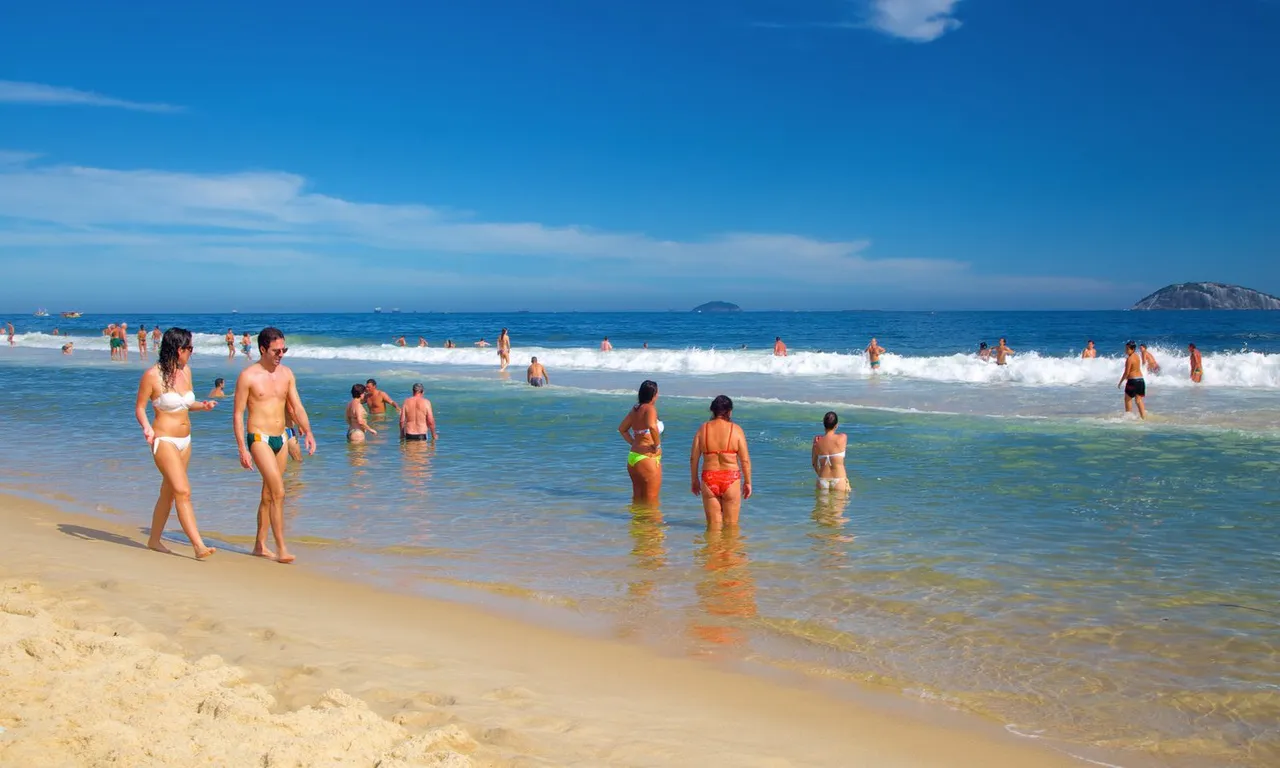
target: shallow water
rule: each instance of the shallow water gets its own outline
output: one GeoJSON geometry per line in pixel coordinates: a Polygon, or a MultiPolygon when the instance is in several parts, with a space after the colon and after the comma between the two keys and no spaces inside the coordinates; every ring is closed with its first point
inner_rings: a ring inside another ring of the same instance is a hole
{"type": "MultiPolygon", "coordinates": [[[[1113,313],[1077,313],[1074,333],[1055,314],[1036,331],[1043,344],[999,372],[940,344],[934,316],[892,318],[906,338],[879,340],[904,350],[902,367],[871,377],[856,356],[811,352],[779,362],[762,352],[700,353],[708,338],[693,335],[683,346],[600,355],[587,347],[601,329],[576,316],[537,316],[537,332],[518,327],[524,317],[429,316],[454,336],[511,324],[518,360],[532,349],[549,364],[556,387],[536,391],[492,371],[493,350],[404,350],[349,334],[356,323],[392,323],[394,318],[278,318],[307,330],[289,337],[290,357],[320,441],[319,453],[289,471],[291,535],[303,556],[348,575],[421,592],[460,586],[581,612],[624,637],[698,655],[771,665],[828,679],[867,682],[996,719],[1020,733],[1111,750],[1109,763],[1151,756],[1168,765],[1273,765],[1280,761],[1280,591],[1276,577],[1280,546],[1276,358],[1279,319],[1260,313],[1200,315],[1195,334],[1206,351],[1207,386],[1191,388],[1166,361],[1166,376],[1151,379],[1153,422],[1119,419],[1119,360],[1080,361],[1050,346],[1113,313]],[[756,495],[745,504],[741,531],[709,535],[688,484],[687,447],[712,394],[732,394],[754,458],[756,495]],[[439,445],[399,444],[385,432],[360,448],[343,443],[341,416],[350,384],[369,375],[399,400],[414,380],[425,381],[441,424],[439,445]],[[658,374],[667,461],[661,509],[633,509],[617,425],[630,403],[646,355],[673,368],[658,374]],[[826,408],[837,407],[850,438],[847,462],[856,492],[845,500],[814,494],[808,460],[810,441],[826,408]],[[955,367],[946,377],[924,377],[925,358],[955,367]],[[1265,349],[1256,353],[1227,347],[1249,332],[1265,349]],[[972,368],[988,378],[970,381],[955,372],[972,368]]],[[[87,348],[65,358],[34,332],[0,353],[0,428],[33,450],[7,454],[0,478],[7,487],[64,494],[146,525],[159,480],[130,413],[140,364],[114,364],[87,348]]],[[[257,476],[238,468],[226,401],[214,414],[194,413],[193,485],[202,532],[223,544],[248,547],[258,492],[257,476]]],[[[643,335],[652,347],[706,319],[677,315],[603,316],[615,345],[643,335]]],[[[234,377],[245,358],[229,361],[210,335],[193,361],[198,381],[234,377]]],[[[949,337],[969,337],[1009,319],[950,317],[949,337]]],[[[229,318],[182,318],[192,329],[216,335],[229,318]]],[[[1151,313],[1133,322],[1190,323],[1185,314],[1151,313]]],[[[808,315],[811,324],[848,318],[808,315]]]]}

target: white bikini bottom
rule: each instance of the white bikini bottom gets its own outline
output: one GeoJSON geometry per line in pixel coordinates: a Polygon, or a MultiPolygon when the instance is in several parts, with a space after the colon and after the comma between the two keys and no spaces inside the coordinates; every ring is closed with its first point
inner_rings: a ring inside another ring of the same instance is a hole
{"type": "Polygon", "coordinates": [[[158,446],[162,441],[171,443],[179,452],[187,449],[191,443],[191,436],[181,437],[155,436],[153,439],[153,456],[158,450],[158,446]]]}

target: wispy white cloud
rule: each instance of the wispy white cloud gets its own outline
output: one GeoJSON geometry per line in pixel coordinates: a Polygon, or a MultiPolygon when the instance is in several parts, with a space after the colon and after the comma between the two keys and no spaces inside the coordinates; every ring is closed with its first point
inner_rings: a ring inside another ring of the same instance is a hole
{"type": "MultiPolygon", "coordinates": [[[[513,295],[524,285],[615,287],[619,275],[629,275],[633,289],[643,284],[669,294],[712,282],[722,287],[764,290],[785,286],[831,291],[835,286],[888,287],[956,293],[990,289],[992,281],[958,260],[925,258],[876,258],[865,239],[826,240],[786,233],[730,232],[685,239],[658,238],[639,232],[604,231],[588,227],[524,222],[486,221],[472,213],[418,204],[383,204],[352,201],[310,191],[304,177],[282,172],[199,174],[149,170],[124,170],[34,163],[0,167],[0,251],[43,249],[65,259],[76,253],[145,263],[160,258],[192,265],[278,265],[288,267],[295,280],[334,287],[344,285],[355,258],[377,257],[394,286],[467,286],[498,290],[494,275],[506,274],[513,295]]],[[[1024,285],[1054,291],[1054,277],[1024,285]]],[[[1064,290],[1098,288],[1092,281],[1087,286],[1059,283],[1064,290]]]]}
{"type": "Polygon", "coordinates": [[[768,21],[753,22],[752,26],[768,29],[872,29],[891,36],[916,42],[930,42],[959,27],[961,23],[954,15],[954,11],[960,0],[851,0],[855,5],[854,20],[846,19],[831,21],[794,21],[790,22],[768,21]]]}
{"type": "Polygon", "coordinates": [[[62,105],[107,107],[150,112],[181,112],[183,107],[162,103],[140,102],[131,101],[82,90],[39,83],[0,80],[0,103],[7,103],[54,106],[62,105]]]}
{"type": "Polygon", "coordinates": [[[36,153],[7,150],[0,150],[0,166],[13,165],[22,165],[38,159],[40,155],[36,153]]]}
{"type": "Polygon", "coordinates": [[[959,27],[962,23],[954,17],[954,11],[960,0],[871,0],[870,25],[885,34],[918,42],[930,42],[959,27]]]}

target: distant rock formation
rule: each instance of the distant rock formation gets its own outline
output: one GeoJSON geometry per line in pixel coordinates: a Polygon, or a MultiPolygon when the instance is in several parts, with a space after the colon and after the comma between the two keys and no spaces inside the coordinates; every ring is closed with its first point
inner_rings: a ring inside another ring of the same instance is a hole
{"type": "Polygon", "coordinates": [[[691,311],[695,313],[730,312],[740,312],[741,308],[738,305],[726,302],[717,301],[713,301],[702,304],[696,307],[691,311]]]}
{"type": "Polygon", "coordinates": [[[1240,286],[1206,282],[1172,284],[1145,297],[1133,306],[1133,310],[1280,310],[1280,298],[1240,286]]]}

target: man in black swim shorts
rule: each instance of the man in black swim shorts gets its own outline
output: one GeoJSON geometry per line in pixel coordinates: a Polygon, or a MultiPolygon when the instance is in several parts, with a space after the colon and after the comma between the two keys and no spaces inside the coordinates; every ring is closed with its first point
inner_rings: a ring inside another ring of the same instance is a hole
{"type": "Polygon", "coordinates": [[[1145,420],[1145,413],[1144,400],[1146,391],[1141,364],[1141,358],[1137,351],[1135,342],[1129,340],[1126,344],[1126,357],[1124,371],[1117,386],[1119,388],[1123,387],[1124,395],[1124,408],[1126,413],[1130,413],[1132,404],[1136,403],[1139,416],[1145,420]]]}

